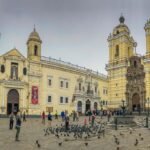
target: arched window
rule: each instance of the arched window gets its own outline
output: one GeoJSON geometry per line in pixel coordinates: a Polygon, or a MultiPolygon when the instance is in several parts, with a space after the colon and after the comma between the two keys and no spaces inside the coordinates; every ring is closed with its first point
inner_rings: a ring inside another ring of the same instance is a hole
{"type": "Polygon", "coordinates": [[[119,45],[116,45],[115,57],[118,57],[119,55],[119,45]]]}
{"type": "Polygon", "coordinates": [[[119,34],[119,33],[118,29],[116,33],[119,34]]]}
{"type": "Polygon", "coordinates": [[[38,46],[36,44],[34,47],[34,55],[37,56],[38,54],[38,46]]]}

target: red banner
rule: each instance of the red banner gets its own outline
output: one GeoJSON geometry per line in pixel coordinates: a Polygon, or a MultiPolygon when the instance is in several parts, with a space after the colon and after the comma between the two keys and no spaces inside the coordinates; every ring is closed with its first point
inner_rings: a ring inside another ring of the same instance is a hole
{"type": "Polygon", "coordinates": [[[36,86],[32,86],[32,104],[38,104],[38,87],[36,86]]]}

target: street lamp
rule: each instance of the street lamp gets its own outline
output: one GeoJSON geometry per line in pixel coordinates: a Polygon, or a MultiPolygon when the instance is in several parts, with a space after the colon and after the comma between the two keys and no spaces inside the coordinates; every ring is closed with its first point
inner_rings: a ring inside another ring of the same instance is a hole
{"type": "Polygon", "coordinates": [[[103,101],[100,102],[101,110],[101,119],[103,115],[103,101]]]}
{"type": "Polygon", "coordinates": [[[148,96],[147,100],[148,106],[148,118],[149,116],[149,106],[150,98],[148,96]]]}
{"type": "Polygon", "coordinates": [[[146,126],[148,129],[149,125],[149,118],[148,120],[149,116],[149,102],[150,100],[148,96],[146,103],[148,103],[148,113],[146,119],[146,126]]]}

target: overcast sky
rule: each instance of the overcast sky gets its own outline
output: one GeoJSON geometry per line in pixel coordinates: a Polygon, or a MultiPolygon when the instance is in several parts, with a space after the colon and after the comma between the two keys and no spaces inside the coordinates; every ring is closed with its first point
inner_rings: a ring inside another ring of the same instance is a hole
{"type": "Polygon", "coordinates": [[[31,31],[32,31],[35,23],[36,28],[43,42],[42,47],[42,55],[62,60],[98,71],[102,73],[107,74],[105,70],[105,65],[108,61],[108,47],[107,38],[109,34],[115,26],[119,24],[118,20],[122,12],[125,18],[125,23],[129,28],[133,37],[138,44],[137,48],[137,52],[143,55],[145,52],[145,38],[144,25],[147,19],[150,18],[150,0],[0,0],[0,31],[1,35],[0,42],[0,55],[10,50],[15,47],[25,56],[27,55],[27,51],[26,42],[31,31]]]}

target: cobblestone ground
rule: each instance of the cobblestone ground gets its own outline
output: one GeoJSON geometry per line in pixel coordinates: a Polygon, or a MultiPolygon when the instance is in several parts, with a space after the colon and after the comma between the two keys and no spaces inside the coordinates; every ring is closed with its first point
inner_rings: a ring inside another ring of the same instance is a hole
{"type": "MultiPolygon", "coordinates": [[[[89,146],[85,146],[85,140],[83,139],[74,139],[70,141],[66,140],[65,142],[66,137],[62,137],[58,139],[53,135],[44,136],[44,132],[43,129],[44,129],[48,126],[47,121],[45,125],[41,124],[41,119],[31,119],[27,118],[27,121],[22,123],[22,125],[20,135],[20,142],[16,142],[15,139],[15,134],[16,130],[15,129],[11,130],[8,129],[9,121],[6,117],[5,119],[0,118],[0,150],[34,150],[38,149],[45,150],[55,150],[59,149],[64,150],[101,150],[99,149],[108,150],[117,150],[117,147],[119,147],[119,149],[118,150],[150,150],[150,130],[146,128],[144,128],[142,124],[144,122],[142,117],[136,117],[136,121],[139,125],[133,128],[132,127],[133,131],[131,135],[128,128],[130,127],[120,127],[117,131],[113,129],[113,127],[109,124],[105,126],[106,130],[104,138],[102,135],[100,139],[99,140],[96,136],[88,139],[87,141],[89,146]],[[117,145],[114,141],[114,136],[115,136],[119,139],[120,143],[121,144],[117,145]],[[41,146],[39,149],[35,143],[36,140],[38,140],[41,146]],[[134,145],[136,140],[137,138],[139,142],[137,146],[134,145]],[[57,145],[60,142],[62,142],[62,146],[57,145]],[[141,133],[141,136],[139,136],[139,133],[141,133]]],[[[52,126],[55,126],[62,123],[60,118],[58,121],[54,120],[53,119],[52,126]]],[[[83,124],[84,121],[83,121],[85,117],[80,117],[78,124],[83,124]]],[[[102,118],[98,117],[96,118],[98,121],[102,118]]],[[[103,121],[106,121],[106,118],[103,118],[103,121]]],[[[74,123],[77,124],[77,122],[74,123]]]]}

